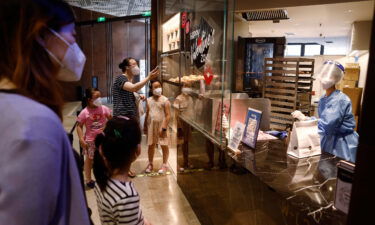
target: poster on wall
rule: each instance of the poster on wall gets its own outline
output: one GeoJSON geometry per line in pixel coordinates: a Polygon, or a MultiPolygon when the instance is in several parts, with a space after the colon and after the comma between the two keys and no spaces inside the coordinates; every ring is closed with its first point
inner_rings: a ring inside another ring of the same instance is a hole
{"type": "Polygon", "coordinates": [[[246,117],[245,128],[244,135],[242,141],[244,143],[248,146],[254,149],[255,149],[258,135],[260,127],[262,112],[258,110],[252,108],[248,108],[248,111],[246,117]]]}
{"type": "Polygon", "coordinates": [[[207,56],[209,49],[210,45],[214,43],[214,32],[215,30],[209,25],[205,19],[201,18],[200,23],[198,26],[191,28],[190,36],[191,50],[191,54],[192,64],[196,66],[198,69],[205,65],[207,56]]]}

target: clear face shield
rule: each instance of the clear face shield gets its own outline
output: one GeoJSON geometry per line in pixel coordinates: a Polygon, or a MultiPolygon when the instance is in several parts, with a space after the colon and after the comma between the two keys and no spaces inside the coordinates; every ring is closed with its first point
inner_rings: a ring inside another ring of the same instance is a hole
{"type": "Polygon", "coordinates": [[[325,61],[319,73],[314,77],[318,80],[319,80],[324,90],[325,90],[331,87],[340,82],[344,75],[344,68],[340,63],[333,61],[325,61]]]}

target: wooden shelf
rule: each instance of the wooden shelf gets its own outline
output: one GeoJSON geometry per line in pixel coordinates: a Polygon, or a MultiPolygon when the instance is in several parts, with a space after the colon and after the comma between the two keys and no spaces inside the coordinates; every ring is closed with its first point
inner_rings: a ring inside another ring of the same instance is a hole
{"type": "Polygon", "coordinates": [[[311,94],[313,81],[314,67],[314,59],[302,58],[265,58],[264,74],[268,74],[264,78],[263,97],[271,99],[271,109],[270,120],[272,129],[284,129],[293,124],[294,120],[290,113],[296,110],[300,109],[309,114],[311,113],[304,108],[309,108],[311,100],[311,94]]]}
{"type": "Polygon", "coordinates": [[[173,50],[161,53],[160,56],[161,57],[166,57],[176,55],[183,53],[185,52],[181,52],[180,49],[176,49],[174,50],[173,50]]]}
{"type": "Polygon", "coordinates": [[[181,83],[173,82],[168,80],[162,79],[162,83],[163,82],[173,85],[178,86],[182,86],[181,83]]]}

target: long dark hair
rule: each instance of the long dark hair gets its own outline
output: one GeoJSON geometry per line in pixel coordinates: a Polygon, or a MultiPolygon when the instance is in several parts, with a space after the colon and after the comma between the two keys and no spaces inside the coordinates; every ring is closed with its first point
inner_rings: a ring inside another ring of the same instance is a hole
{"type": "Polygon", "coordinates": [[[127,57],[129,58],[125,58],[119,65],[119,68],[123,71],[121,72],[125,72],[126,71],[126,67],[129,66],[130,66],[130,60],[133,60],[138,61],[131,57],[127,57]]]}
{"type": "Polygon", "coordinates": [[[14,83],[21,94],[33,99],[47,106],[62,119],[62,110],[63,100],[61,88],[56,78],[59,67],[52,62],[45,49],[36,41],[46,33],[48,27],[59,31],[62,26],[69,24],[74,21],[74,15],[69,5],[62,0],[0,0],[0,78],[7,78],[14,83]]]}
{"type": "Polygon", "coordinates": [[[115,117],[108,121],[104,130],[103,134],[100,134],[96,137],[95,144],[98,149],[101,148],[102,156],[99,151],[100,150],[95,151],[94,157],[93,170],[95,178],[101,190],[105,190],[108,180],[111,176],[114,170],[128,168],[134,159],[136,152],[141,141],[141,131],[138,123],[135,118],[130,118],[119,116],[121,117],[115,117]]]}

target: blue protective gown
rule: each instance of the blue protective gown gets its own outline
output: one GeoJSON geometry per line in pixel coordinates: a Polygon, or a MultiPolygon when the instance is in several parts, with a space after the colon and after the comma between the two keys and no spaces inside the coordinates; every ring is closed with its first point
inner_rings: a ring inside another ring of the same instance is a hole
{"type": "Polygon", "coordinates": [[[322,97],[319,102],[318,111],[319,118],[318,123],[318,130],[321,140],[321,147],[323,151],[330,153],[351,162],[355,162],[359,135],[354,130],[356,123],[352,111],[351,101],[347,95],[336,89],[331,95],[322,97]]]}

